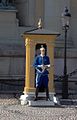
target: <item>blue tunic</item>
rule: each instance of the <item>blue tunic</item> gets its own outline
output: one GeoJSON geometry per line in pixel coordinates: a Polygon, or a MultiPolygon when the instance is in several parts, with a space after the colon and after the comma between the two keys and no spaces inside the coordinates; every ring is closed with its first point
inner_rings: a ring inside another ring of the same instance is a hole
{"type": "Polygon", "coordinates": [[[35,67],[36,71],[36,87],[41,87],[42,85],[46,88],[48,87],[48,83],[49,79],[48,81],[48,75],[49,73],[47,69],[46,69],[42,72],[41,64],[42,65],[50,65],[50,61],[48,56],[43,56],[43,57],[40,55],[39,55],[35,58],[33,66],[35,67]]]}

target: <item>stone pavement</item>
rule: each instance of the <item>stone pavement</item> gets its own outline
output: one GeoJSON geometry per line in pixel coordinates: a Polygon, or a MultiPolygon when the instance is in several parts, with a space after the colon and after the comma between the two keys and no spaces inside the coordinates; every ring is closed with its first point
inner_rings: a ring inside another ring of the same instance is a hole
{"type": "Polygon", "coordinates": [[[0,95],[0,120],[77,120],[77,106],[75,105],[65,105],[58,107],[59,106],[51,107],[35,107],[21,106],[19,100],[15,98],[12,96],[5,96],[1,95],[3,96],[0,95]]]}

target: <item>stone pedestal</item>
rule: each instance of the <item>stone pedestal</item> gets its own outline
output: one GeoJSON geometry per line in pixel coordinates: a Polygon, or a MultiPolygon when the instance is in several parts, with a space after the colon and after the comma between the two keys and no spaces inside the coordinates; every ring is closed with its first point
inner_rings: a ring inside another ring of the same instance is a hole
{"type": "Polygon", "coordinates": [[[36,107],[50,107],[55,105],[56,104],[52,101],[40,100],[36,101],[29,101],[29,106],[36,107]]]}
{"type": "Polygon", "coordinates": [[[50,100],[46,101],[46,95],[45,94],[47,93],[39,93],[38,99],[39,100],[35,101],[34,100],[35,93],[34,92],[32,94],[32,92],[27,94],[21,95],[20,99],[21,103],[21,105],[26,105],[34,107],[46,107],[44,106],[48,107],[56,105],[54,104],[60,105],[60,103],[58,99],[58,98],[55,97],[53,92],[49,92],[50,100]]]}
{"type": "Polygon", "coordinates": [[[15,8],[15,10],[5,9],[0,9],[0,41],[3,40],[1,41],[6,40],[7,42],[7,40],[11,41],[12,40],[18,39],[18,32],[17,34],[18,30],[18,25],[16,17],[16,12],[17,12],[15,8]]]}

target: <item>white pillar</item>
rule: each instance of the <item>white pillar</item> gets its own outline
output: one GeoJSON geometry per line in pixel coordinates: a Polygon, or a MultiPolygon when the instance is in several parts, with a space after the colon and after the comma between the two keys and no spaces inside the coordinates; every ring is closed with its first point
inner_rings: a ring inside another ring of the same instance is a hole
{"type": "Polygon", "coordinates": [[[29,25],[28,16],[29,2],[28,0],[16,0],[15,4],[16,2],[16,7],[18,11],[17,14],[17,16],[19,20],[20,25],[27,26],[29,25]]]}
{"type": "Polygon", "coordinates": [[[69,8],[69,0],[45,0],[45,17],[44,15],[45,20],[44,23],[46,28],[51,29],[53,31],[61,31],[62,28],[60,27],[62,26],[61,21],[61,15],[65,6],[68,6],[69,8]]]}
{"type": "Polygon", "coordinates": [[[71,18],[71,35],[72,39],[74,42],[75,47],[77,48],[77,0],[70,0],[71,5],[70,3],[71,15],[72,15],[71,18]]]}
{"type": "Polygon", "coordinates": [[[29,26],[34,26],[35,24],[35,0],[29,0],[28,3],[29,4],[28,7],[28,18],[29,26]]]}

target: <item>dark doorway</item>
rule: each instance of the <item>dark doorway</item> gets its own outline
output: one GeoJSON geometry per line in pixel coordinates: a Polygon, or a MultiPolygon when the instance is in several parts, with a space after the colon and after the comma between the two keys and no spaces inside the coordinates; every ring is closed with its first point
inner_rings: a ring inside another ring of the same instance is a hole
{"type": "MultiPolygon", "coordinates": [[[[44,44],[37,44],[35,48],[36,53],[35,51],[35,57],[38,55],[40,55],[40,48],[43,46],[45,49],[45,56],[47,53],[47,45],[43,43],[44,44]]],[[[39,92],[45,92],[45,89],[43,85],[42,85],[39,90],[39,92]]],[[[36,77],[36,69],[35,71],[35,79],[36,77]]],[[[35,80],[35,84],[36,86],[36,82],[35,80]]]]}
{"type": "Polygon", "coordinates": [[[35,52],[36,50],[35,55],[36,56],[40,54],[40,48],[43,46],[44,47],[46,51],[45,54],[47,54],[47,45],[45,44],[37,44],[35,48],[35,52]]]}

